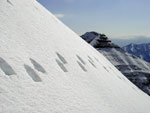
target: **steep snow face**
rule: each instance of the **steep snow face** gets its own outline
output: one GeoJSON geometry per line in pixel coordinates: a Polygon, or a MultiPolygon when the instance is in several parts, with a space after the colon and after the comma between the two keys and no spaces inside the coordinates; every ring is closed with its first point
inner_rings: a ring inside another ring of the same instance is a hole
{"type": "Polygon", "coordinates": [[[0,113],[72,113],[138,113],[136,112],[145,113],[149,113],[150,109],[150,98],[124,77],[105,57],[88,44],[58,20],[44,8],[34,0],[1,0],[0,3],[0,113]]]}
{"type": "Polygon", "coordinates": [[[123,47],[123,49],[129,53],[142,59],[150,63],[150,43],[142,44],[132,44],[134,43],[130,44],[126,46],[123,47]]]}
{"type": "MultiPolygon", "coordinates": [[[[94,47],[101,53],[121,72],[131,81],[136,85],[142,90],[148,94],[149,96],[150,94],[150,64],[142,60],[135,56],[129,54],[121,48],[117,46],[113,46],[116,44],[111,43],[111,41],[107,38],[103,39],[103,37],[104,36],[97,35],[96,37],[91,40],[90,44],[94,47]],[[101,40],[100,39],[104,41],[98,41],[96,40],[101,40]],[[98,42],[96,43],[92,44],[94,43],[92,42],[98,42]]],[[[82,35],[82,38],[83,36],[85,40],[86,35],[82,35]]],[[[92,32],[91,33],[92,35],[92,32]]]]}

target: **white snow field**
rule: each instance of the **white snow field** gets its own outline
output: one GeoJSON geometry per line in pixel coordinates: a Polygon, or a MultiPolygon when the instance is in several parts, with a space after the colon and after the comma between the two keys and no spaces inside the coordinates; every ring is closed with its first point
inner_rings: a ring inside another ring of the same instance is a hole
{"type": "Polygon", "coordinates": [[[57,19],[53,15],[34,0],[0,0],[0,113],[150,113],[150,97],[145,94],[123,76],[105,57],[84,41],[57,19]]]}

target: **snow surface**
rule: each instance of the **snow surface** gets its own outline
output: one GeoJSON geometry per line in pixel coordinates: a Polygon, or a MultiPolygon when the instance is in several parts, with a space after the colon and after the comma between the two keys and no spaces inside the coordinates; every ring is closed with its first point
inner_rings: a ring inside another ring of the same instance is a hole
{"type": "Polygon", "coordinates": [[[0,0],[0,72],[0,113],[149,113],[150,109],[150,98],[124,77],[105,57],[84,41],[44,8],[34,0],[0,0]]]}

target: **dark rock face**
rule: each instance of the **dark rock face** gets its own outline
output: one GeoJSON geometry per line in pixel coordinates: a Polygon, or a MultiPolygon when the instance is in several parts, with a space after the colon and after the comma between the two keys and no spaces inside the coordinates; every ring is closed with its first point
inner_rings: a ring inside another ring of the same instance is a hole
{"type": "Polygon", "coordinates": [[[114,44],[114,43],[111,42],[111,40],[109,40],[107,36],[105,34],[101,34],[94,32],[89,32],[85,33],[85,34],[81,36],[84,40],[91,44],[93,47],[98,48],[121,48],[119,46],[114,44]]]}
{"type": "Polygon", "coordinates": [[[106,35],[94,32],[88,32],[81,36],[81,37],[90,44],[94,47],[108,59],[120,72],[124,75],[133,83],[142,90],[149,95],[150,95],[150,64],[137,57],[133,55],[129,54],[123,49],[111,42],[106,35]]]}

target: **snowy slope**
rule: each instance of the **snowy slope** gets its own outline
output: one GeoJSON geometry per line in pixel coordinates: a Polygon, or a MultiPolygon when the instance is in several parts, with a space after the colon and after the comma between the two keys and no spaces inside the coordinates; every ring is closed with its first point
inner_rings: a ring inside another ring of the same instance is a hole
{"type": "Polygon", "coordinates": [[[123,49],[129,53],[142,59],[150,63],[150,43],[137,44],[131,43],[131,44],[124,46],[123,49]]]}
{"type": "Polygon", "coordinates": [[[49,12],[34,0],[0,0],[0,72],[0,113],[138,113],[149,113],[150,109],[150,98],[124,77],[105,57],[88,44],[58,20],[49,12]]]}
{"type": "Polygon", "coordinates": [[[148,94],[149,96],[150,94],[150,64],[140,59],[135,56],[129,54],[121,48],[118,46],[114,44],[109,40],[108,39],[105,35],[91,32],[88,32],[81,36],[81,37],[87,41],[88,42],[86,39],[88,39],[88,36],[92,36],[93,33],[93,35],[92,39],[89,43],[94,47],[101,53],[121,72],[131,81],[136,85],[142,90],[148,94]],[[99,35],[95,35],[95,37],[94,38],[94,34],[97,34],[99,35]]]}

